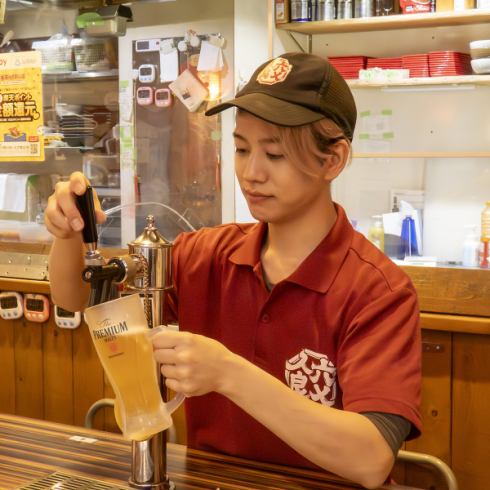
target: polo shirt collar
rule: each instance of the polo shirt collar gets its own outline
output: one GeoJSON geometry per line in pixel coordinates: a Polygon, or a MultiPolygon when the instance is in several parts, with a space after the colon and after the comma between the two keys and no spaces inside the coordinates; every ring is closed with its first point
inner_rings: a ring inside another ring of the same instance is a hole
{"type": "MultiPolygon", "coordinates": [[[[337,215],[336,222],[328,234],[304,261],[297,270],[285,280],[321,293],[327,292],[338,272],[351,245],[354,231],[342,207],[334,202],[337,215]],[[317,272],[321,270],[321,275],[317,272]]],[[[236,243],[236,248],[229,258],[230,261],[238,265],[247,265],[256,271],[260,265],[260,253],[264,237],[267,231],[267,223],[255,223],[245,236],[236,243]]]]}

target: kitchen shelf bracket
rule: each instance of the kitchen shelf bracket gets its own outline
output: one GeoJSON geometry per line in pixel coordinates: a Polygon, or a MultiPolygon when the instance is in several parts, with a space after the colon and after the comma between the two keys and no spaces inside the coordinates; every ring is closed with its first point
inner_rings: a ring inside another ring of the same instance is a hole
{"type": "Polygon", "coordinates": [[[305,35],[307,42],[307,48],[305,49],[302,45],[296,38],[290,30],[286,31],[289,36],[294,42],[297,45],[301,52],[305,53],[306,52],[310,54],[312,53],[312,34],[305,34],[305,35]]]}

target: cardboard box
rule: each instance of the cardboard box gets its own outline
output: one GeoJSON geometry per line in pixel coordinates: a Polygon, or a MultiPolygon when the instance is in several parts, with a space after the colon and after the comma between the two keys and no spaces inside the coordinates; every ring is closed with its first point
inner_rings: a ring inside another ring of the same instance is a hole
{"type": "Polygon", "coordinates": [[[436,12],[447,11],[453,11],[454,9],[454,0],[436,0],[436,12]]]}
{"type": "Polygon", "coordinates": [[[277,24],[286,23],[290,22],[290,0],[275,0],[275,23],[277,24]]]}
{"type": "Polygon", "coordinates": [[[454,0],[454,10],[456,11],[460,11],[468,9],[472,9],[475,8],[475,0],[454,0]]]}

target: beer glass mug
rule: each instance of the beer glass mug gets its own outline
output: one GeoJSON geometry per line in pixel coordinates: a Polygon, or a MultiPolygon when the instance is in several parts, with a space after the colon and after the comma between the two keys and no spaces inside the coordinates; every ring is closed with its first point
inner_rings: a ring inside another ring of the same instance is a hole
{"type": "Polygon", "coordinates": [[[179,393],[167,403],[163,402],[159,386],[156,363],[153,357],[153,350],[142,302],[138,294],[132,294],[85,309],[84,314],[96,351],[116,395],[116,403],[119,412],[116,416],[124,437],[131,440],[144,440],[161,431],[168,429],[172,424],[171,414],[179,407],[185,397],[179,393]]]}

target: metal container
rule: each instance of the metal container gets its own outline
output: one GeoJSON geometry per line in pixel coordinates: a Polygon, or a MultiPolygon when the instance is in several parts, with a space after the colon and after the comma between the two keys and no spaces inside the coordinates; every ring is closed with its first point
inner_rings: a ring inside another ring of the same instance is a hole
{"type": "Polygon", "coordinates": [[[139,289],[164,290],[171,287],[171,253],[172,243],[165,239],[159,232],[155,225],[155,220],[153,215],[147,215],[147,225],[142,234],[133,241],[128,244],[130,254],[141,255],[146,259],[148,270],[148,285],[145,285],[145,277],[135,277],[134,286],[139,289]]]}
{"type": "Polygon", "coordinates": [[[371,17],[375,16],[375,4],[374,0],[355,0],[355,18],[371,17]]]}
{"type": "Polygon", "coordinates": [[[318,0],[316,6],[316,16],[315,20],[323,21],[324,20],[331,20],[335,19],[335,4],[334,0],[318,0]]]}
{"type": "Polygon", "coordinates": [[[338,0],[337,13],[337,18],[340,19],[349,19],[353,17],[353,13],[352,0],[338,0]]]}
{"type": "Polygon", "coordinates": [[[291,22],[306,22],[312,20],[312,4],[311,0],[291,0],[291,22]]]}

